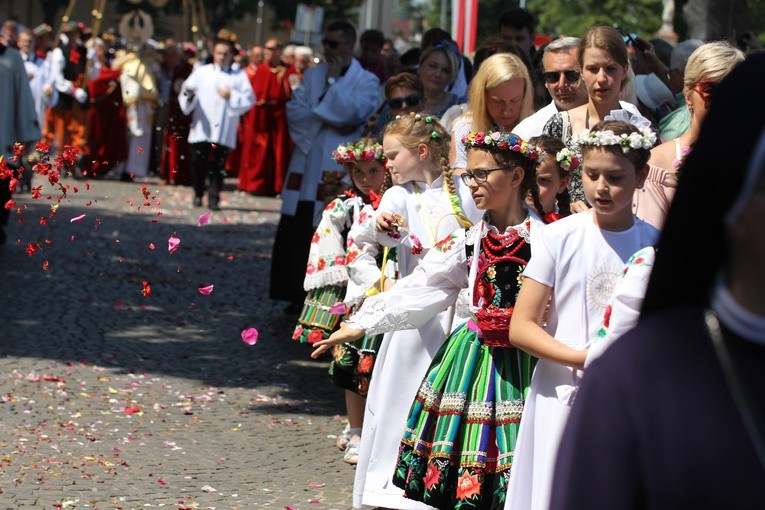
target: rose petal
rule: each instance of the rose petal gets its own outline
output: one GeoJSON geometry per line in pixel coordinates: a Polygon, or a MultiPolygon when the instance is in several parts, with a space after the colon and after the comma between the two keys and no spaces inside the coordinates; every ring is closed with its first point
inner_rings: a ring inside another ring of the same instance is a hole
{"type": "Polygon", "coordinates": [[[257,329],[253,328],[249,328],[242,331],[241,334],[242,340],[249,345],[253,345],[257,343],[259,334],[257,329]]]}
{"type": "Polygon", "coordinates": [[[168,240],[168,250],[171,254],[172,253],[176,251],[180,243],[180,239],[174,236],[171,236],[168,240]]]}
{"type": "Polygon", "coordinates": [[[198,226],[202,226],[208,223],[211,215],[211,212],[207,212],[199,216],[198,222],[198,226]]]}
{"type": "Polygon", "coordinates": [[[214,287],[214,285],[207,285],[209,286],[199,287],[198,291],[202,294],[204,295],[208,295],[213,291],[214,287]]]}
{"type": "Polygon", "coordinates": [[[337,302],[330,308],[329,312],[332,314],[338,315],[343,314],[346,312],[346,307],[345,303],[341,302],[337,302]]]}
{"type": "Polygon", "coordinates": [[[86,216],[86,214],[81,214],[81,215],[74,217],[70,219],[70,222],[75,222],[83,220],[86,216]]]}

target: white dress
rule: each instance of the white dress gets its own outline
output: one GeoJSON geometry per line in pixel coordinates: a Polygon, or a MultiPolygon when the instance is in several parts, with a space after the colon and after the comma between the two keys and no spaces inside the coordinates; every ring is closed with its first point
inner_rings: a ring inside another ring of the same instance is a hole
{"type": "MultiPolygon", "coordinates": [[[[366,404],[360,449],[354,485],[353,504],[355,508],[366,506],[402,509],[426,509],[427,505],[404,498],[402,490],[394,486],[392,482],[400,442],[409,410],[423,377],[433,358],[451,330],[452,312],[450,307],[415,329],[409,329],[386,333],[376,359],[366,404]]],[[[440,240],[461,228],[453,212],[447,191],[442,185],[442,179],[438,178],[429,188],[423,183],[408,183],[385,191],[377,212],[399,213],[406,219],[409,231],[396,240],[383,233],[378,235],[378,242],[384,246],[397,246],[399,271],[402,277],[411,273],[428,250],[440,240]],[[417,239],[423,248],[419,252],[417,239]]],[[[468,188],[455,178],[455,184],[465,216],[474,223],[480,220],[482,212],[476,208],[468,188]]],[[[352,327],[356,321],[363,322],[365,313],[374,313],[371,306],[364,306],[348,321],[352,327]]]]}
{"type": "MultiPolygon", "coordinates": [[[[594,223],[593,210],[570,216],[542,228],[534,238],[531,259],[523,275],[553,288],[551,304],[548,312],[546,329],[557,340],[574,349],[585,349],[595,337],[617,280],[630,257],[641,248],[655,244],[659,231],[650,225],[636,218],[633,227],[623,232],[611,232],[599,229],[594,223]]],[[[505,506],[506,510],[548,510],[554,467],[559,443],[582,373],[578,370],[549,361],[540,359],[532,377],[529,394],[524,407],[505,506]]]]}

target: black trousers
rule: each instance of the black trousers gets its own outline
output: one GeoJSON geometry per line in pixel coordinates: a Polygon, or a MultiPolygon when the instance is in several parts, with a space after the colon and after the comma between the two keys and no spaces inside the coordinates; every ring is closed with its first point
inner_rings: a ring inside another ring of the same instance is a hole
{"type": "Polygon", "coordinates": [[[274,241],[272,256],[270,280],[270,298],[276,300],[282,300],[294,303],[302,303],[306,295],[303,285],[310,248],[311,239],[316,229],[313,225],[314,213],[314,201],[299,201],[295,216],[281,215],[274,241]]]}
{"type": "Polygon", "coordinates": [[[192,173],[193,185],[196,197],[201,198],[204,194],[207,187],[207,181],[209,177],[209,202],[213,204],[217,204],[219,200],[225,174],[225,165],[230,148],[218,144],[214,144],[207,142],[200,142],[191,144],[190,164],[192,173]]]}

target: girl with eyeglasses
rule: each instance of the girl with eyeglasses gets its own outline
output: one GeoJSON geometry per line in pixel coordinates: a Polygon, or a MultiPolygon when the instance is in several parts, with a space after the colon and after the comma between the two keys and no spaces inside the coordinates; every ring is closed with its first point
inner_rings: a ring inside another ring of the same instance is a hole
{"type": "MultiPolygon", "coordinates": [[[[558,112],[551,117],[543,128],[543,134],[561,138],[568,146],[572,135],[591,129],[613,110],[625,109],[633,114],[639,114],[637,107],[630,103],[618,100],[628,81],[629,57],[627,47],[619,31],[609,26],[601,25],[589,29],[581,39],[578,55],[582,78],[589,96],[587,104],[562,112],[558,112]]],[[[588,210],[581,182],[581,175],[574,173],[569,188],[572,202],[571,212],[579,212],[588,210]]]]}
{"type": "Polygon", "coordinates": [[[405,423],[396,424],[399,431],[405,425],[392,482],[404,490],[406,497],[440,509],[497,508],[503,506],[524,399],[535,363],[533,357],[511,346],[507,331],[524,269],[531,255],[531,235],[544,224],[524,199],[530,194],[541,211],[535,169],[541,150],[511,134],[496,132],[474,132],[464,136],[461,142],[468,155],[468,170],[459,177],[469,188],[477,206],[485,211],[483,220],[471,228],[459,229],[441,240],[423,259],[417,272],[401,280],[387,293],[366,302],[356,316],[349,321],[349,329],[358,333],[415,327],[426,322],[447,305],[454,303],[462,288],[467,288],[470,319],[456,327],[435,355],[411,403],[405,423]]]}
{"type": "MultiPolygon", "coordinates": [[[[484,60],[470,85],[468,107],[468,112],[456,120],[452,129],[452,138],[459,140],[471,131],[495,131],[509,133],[522,120],[533,113],[533,100],[534,90],[527,68],[519,57],[510,53],[498,53],[484,60]]],[[[455,173],[460,174],[466,167],[466,150],[459,144],[453,144],[450,153],[450,163],[455,173]]]]}
{"type": "Polygon", "coordinates": [[[649,161],[649,174],[643,189],[636,191],[633,202],[635,214],[658,228],[662,227],[670,204],[674,196],[679,172],[685,158],[689,153],[699,134],[702,122],[710,105],[714,87],[745,59],[743,52],[726,42],[718,41],[705,44],[696,49],[689,57],[684,76],[684,94],[691,117],[690,128],[678,138],[666,142],[652,149],[649,161]]]}
{"type": "MultiPolygon", "coordinates": [[[[353,507],[366,506],[405,509],[423,509],[424,505],[403,497],[403,491],[392,484],[391,477],[395,469],[402,428],[423,377],[431,361],[452,328],[452,309],[447,302],[440,302],[426,315],[410,322],[411,312],[424,304],[402,308],[384,296],[398,287],[398,281],[390,289],[384,285],[386,291],[366,299],[360,309],[340,325],[340,329],[328,338],[315,344],[314,358],[333,345],[354,341],[364,335],[365,323],[387,317],[391,319],[375,326],[381,332],[386,332],[378,353],[368,394],[354,487],[353,507]]],[[[427,253],[445,249],[439,241],[446,239],[454,232],[471,226],[483,217],[470,195],[470,189],[452,174],[448,164],[449,135],[434,117],[415,114],[396,119],[386,127],[383,143],[390,171],[396,185],[384,193],[376,214],[377,240],[380,244],[397,250],[399,274],[403,277],[422,270],[418,268],[427,253]]]]}

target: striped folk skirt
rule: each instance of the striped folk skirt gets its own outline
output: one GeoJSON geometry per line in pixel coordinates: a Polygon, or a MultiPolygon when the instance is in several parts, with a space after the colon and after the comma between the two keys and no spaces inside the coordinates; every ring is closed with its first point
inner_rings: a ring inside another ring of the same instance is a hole
{"type": "Polygon", "coordinates": [[[536,359],[520,349],[485,346],[477,332],[466,323],[455,330],[436,355],[428,370],[410,410],[400,447],[393,483],[405,491],[405,496],[440,509],[503,509],[512,460],[525,398],[536,359]]]}

